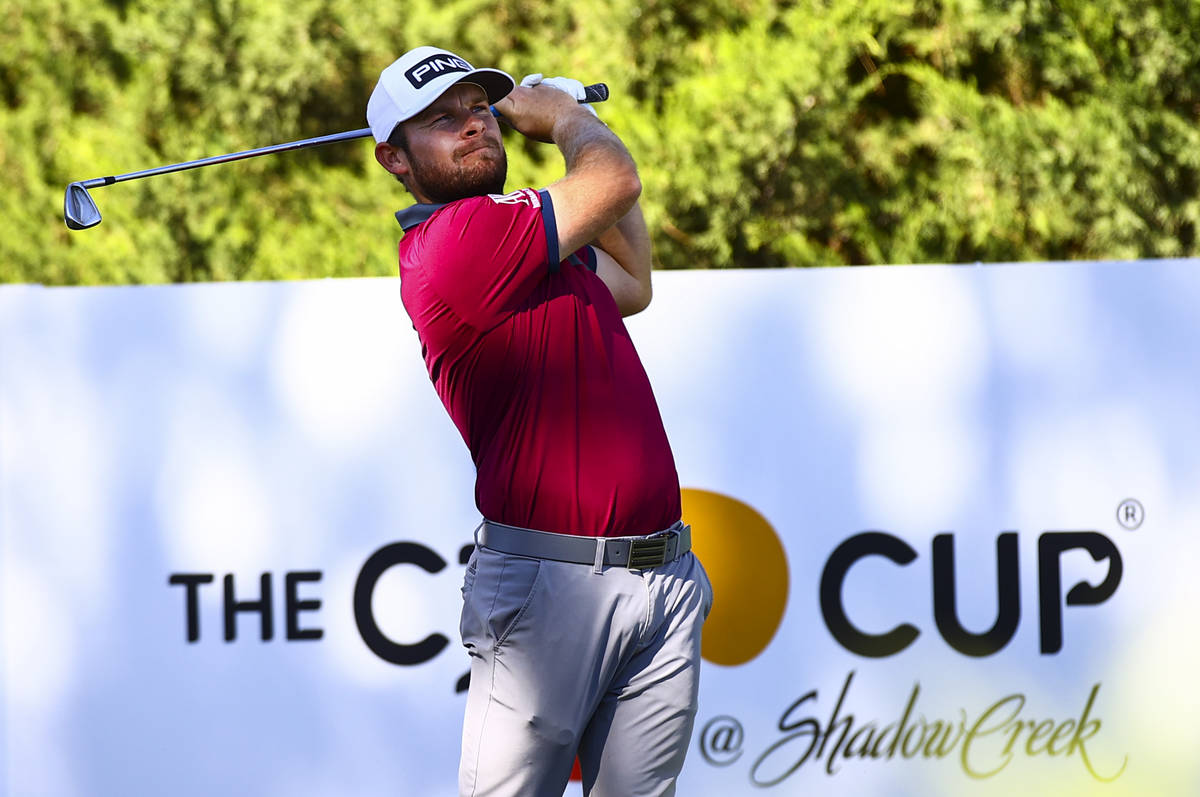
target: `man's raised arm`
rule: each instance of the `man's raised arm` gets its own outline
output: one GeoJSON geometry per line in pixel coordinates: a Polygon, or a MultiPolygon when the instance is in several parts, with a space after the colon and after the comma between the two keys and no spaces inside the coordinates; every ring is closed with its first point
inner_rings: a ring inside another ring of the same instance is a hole
{"type": "Polygon", "coordinates": [[[496,106],[515,129],[529,137],[558,145],[566,162],[566,175],[548,187],[554,207],[560,251],[564,256],[591,242],[597,244],[598,273],[611,291],[623,316],[642,310],[650,301],[650,241],[637,201],[642,187],[633,158],[618,137],[570,95],[550,86],[518,87],[496,106]]]}

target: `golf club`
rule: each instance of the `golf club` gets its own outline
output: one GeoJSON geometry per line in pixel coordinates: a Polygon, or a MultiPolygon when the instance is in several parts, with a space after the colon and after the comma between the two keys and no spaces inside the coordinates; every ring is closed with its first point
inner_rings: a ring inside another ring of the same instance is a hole
{"type": "MultiPolygon", "coordinates": [[[[153,168],[120,175],[95,178],[70,183],[66,189],[64,200],[64,219],[67,227],[72,230],[81,230],[96,226],[103,219],[88,189],[117,183],[265,155],[313,147],[331,143],[369,137],[371,133],[370,127],[322,136],[153,168]]],[[[602,102],[609,98],[608,87],[602,83],[585,86],[585,103],[602,102]]],[[[493,114],[499,116],[493,107],[493,114]]]]}

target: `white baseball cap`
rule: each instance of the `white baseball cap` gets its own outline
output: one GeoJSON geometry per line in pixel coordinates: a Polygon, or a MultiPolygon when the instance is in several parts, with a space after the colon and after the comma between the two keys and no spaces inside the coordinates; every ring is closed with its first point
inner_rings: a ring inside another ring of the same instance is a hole
{"type": "Polygon", "coordinates": [[[398,124],[420,113],[452,86],[462,82],[478,84],[486,92],[489,103],[495,104],[515,88],[514,78],[502,71],[488,68],[477,69],[464,59],[446,50],[429,46],[421,46],[407,52],[382,71],[368,102],[366,117],[376,142],[385,142],[398,124]]]}

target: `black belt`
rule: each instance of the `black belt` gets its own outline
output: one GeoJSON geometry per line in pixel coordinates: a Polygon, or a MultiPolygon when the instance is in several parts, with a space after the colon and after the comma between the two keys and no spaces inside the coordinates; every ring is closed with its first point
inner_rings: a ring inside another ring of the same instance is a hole
{"type": "Polygon", "coordinates": [[[517,527],[485,520],[476,534],[476,541],[481,546],[507,554],[581,564],[591,564],[598,571],[603,565],[618,566],[636,570],[648,569],[675,561],[689,551],[691,546],[691,528],[681,521],[664,531],[642,536],[595,537],[545,532],[517,527]]]}

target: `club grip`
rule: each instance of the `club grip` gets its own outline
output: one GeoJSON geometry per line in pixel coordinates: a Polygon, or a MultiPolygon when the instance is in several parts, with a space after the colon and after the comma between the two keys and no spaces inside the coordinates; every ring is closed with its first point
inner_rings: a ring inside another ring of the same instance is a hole
{"type": "MultiPolygon", "coordinates": [[[[608,100],[609,96],[609,89],[606,83],[595,83],[584,87],[584,92],[585,96],[581,103],[589,103],[602,102],[608,100]]],[[[499,119],[503,117],[497,110],[493,104],[490,109],[493,116],[499,119]]]]}
{"type": "Polygon", "coordinates": [[[609,98],[609,87],[604,83],[596,83],[584,87],[585,97],[583,103],[591,103],[607,101],[609,98]]]}

